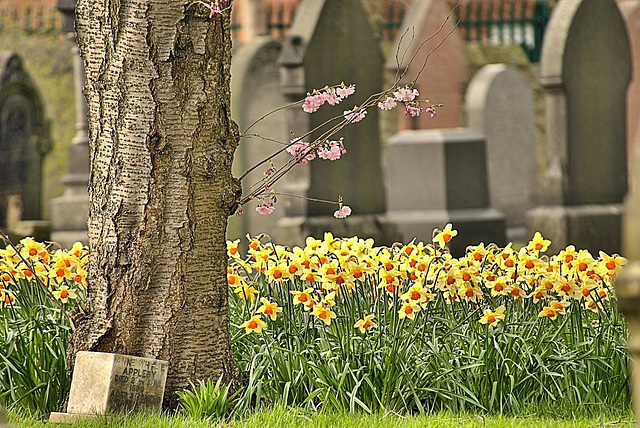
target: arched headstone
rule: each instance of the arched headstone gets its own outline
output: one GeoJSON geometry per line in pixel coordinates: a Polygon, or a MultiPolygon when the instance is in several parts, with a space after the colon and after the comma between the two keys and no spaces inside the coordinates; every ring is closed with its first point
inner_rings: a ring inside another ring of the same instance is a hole
{"type": "Polygon", "coordinates": [[[467,90],[466,105],[468,124],[470,128],[486,137],[487,145],[488,179],[491,206],[506,215],[509,239],[521,241],[525,238],[526,212],[533,208],[536,194],[537,169],[536,136],[533,96],[529,82],[516,68],[501,64],[491,64],[483,67],[472,79],[467,90]]]}
{"type": "Polygon", "coordinates": [[[22,220],[41,220],[42,172],[42,164],[44,156],[50,149],[49,131],[48,124],[44,117],[43,106],[38,92],[23,67],[21,58],[16,53],[0,52],[0,224],[5,225],[8,198],[12,195],[19,195],[22,207],[22,220]]]}
{"type": "Polygon", "coordinates": [[[538,230],[553,241],[552,252],[570,244],[595,251],[620,252],[621,203],[627,191],[626,140],[626,93],[631,75],[631,62],[629,41],[622,16],[614,0],[562,0],[555,8],[546,34],[542,52],[540,80],[545,94],[546,112],[546,169],[541,182],[541,199],[544,205],[530,212],[529,227],[531,231],[538,230]]]}
{"type": "MultiPolygon", "coordinates": [[[[286,104],[286,100],[280,85],[279,66],[277,62],[281,49],[281,43],[266,36],[245,44],[234,50],[232,62],[232,116],[242,131],[268,113],[286,104]]],[[[241,140],[234,158],[234,175],[239,176],[254,165],[267,158],[282,147],[273,140],[284,143],[290,140],[286,111],[281,111],[268,116],[257,123],[248,132],[249,136],[241,140]]],[[[284,214],[283,201],[276,204],[277,208],[271,215],[260,215],[255,210],[255,204],[247,207],[243,216],[230,219],[228,233],[230,239],[242,237],[247,233],[254,236],[267,231],[273,239],[278,239],[274,233],[278,219],[284,214]]],[[[248,191],[251,185],[261,180],[268,163],[248,175],[243,181],[243,191],[248,191]]],[[[276,157],[276,162],[280,164],[279,159],[290,156],[286,153],[276,157]]]]}

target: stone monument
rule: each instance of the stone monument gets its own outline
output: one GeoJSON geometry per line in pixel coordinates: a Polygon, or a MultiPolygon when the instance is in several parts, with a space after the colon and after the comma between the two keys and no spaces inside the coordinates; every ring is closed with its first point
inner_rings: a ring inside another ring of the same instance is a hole
{"type": "Polygon", "coordinates": [[[463,255],[467,246],[493,242],[501,246],[505,244],[505,217],[489,205],[490,198],[487,178],[486,143],[484,136],[463,128],[436,130],[411,130],[401,131],[389,139],[387,153],[387,221],[395,225],[400,233],[402,242],[408,242],[415,238],[419,241],[431,242],[433,228],[442,228],[448,223],[452,223],[459,235],[449,244],[452,254],[459,256],[463,255]]]}
{"type": "Polygon", "coordinates": [[[60,243],[63,247],[68,248],[77,240],[88,244],[87,226],[89,197],[88,192],[89,170],[89,149],[87,111],[86,101],[82,93],[85,79],[84,74],[84,67],[78,48],[75,43],[74,25],[76,0],[58,0],[57,7],[62,14],[62,22],[63,30],[74,43],[73,52],[76,104],[76,134],[69,148],[68,156],[69,174],[62,179],[65,189],[63,196],[53,200],[51,204],[52,240],[60,243]]]}
{"type": "Polygon", "coordinates": [[[161,411],[168,368],[168,362],[160,360],[107,353],[81,351],[77,354],[67,408],[67,413],[51,413],[50,422],[72,422],[78,419],[103,414],[133,411],[161,411]]]}
{"type": "Polygon", "coordinates": [[[600,250],[610,253],[619,253],[621,249],[621,231],[622,202],[627,189],[626,114],[626,92],[631,76],[631,63],[629,41],[622,16],[614,0],[562,0],[554,9],[543,45],[540,76],[546,102],[546,168],[540,184],[542,205],[529,212],[528,219],[529,235],[538,230],[553,243],[548,252],[556,252],[570,244],[596,252],[600,250]]]}
{"type": "Polygon", "coordinates": [[[0,51],[0,226],[7,228],[7,215],[10,210],[9,203],[10,198],[16,199],[20,209],[20,221],[31,221],[30,225],[36,228],[33,233],[44,239],[48,239],[49,228],[47,224],[39,224],[33,223],[42,220],[41,202],[42,198],[42,166],[44,157],[51,148],[49,133],[49,123],[44,117],[43,106],[39,93],[23,67],[21,57],[14,53],[0,51]]]}
{"type": "Polygon", "coordinates": [[[533,208],[536,196],[536,186],[538,165],[536,147],[536,134],[533,95],[529,82],[516,68],[502,64],[491,64],[483,67],[472,79],[467,89],[466,102],[467,119],[469,128],[485,136],[487,141],[488,178],[490,193],[490,205],[505,215],[507,223],[507,237],[509,241],[526,242],[530,237],[526,235],[526,212],[533,208]]]}

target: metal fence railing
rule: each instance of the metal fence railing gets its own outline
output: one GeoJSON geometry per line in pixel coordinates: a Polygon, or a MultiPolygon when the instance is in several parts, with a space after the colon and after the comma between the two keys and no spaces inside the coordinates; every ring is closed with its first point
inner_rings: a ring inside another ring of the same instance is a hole
{"type": "Polygon", "coordinates": [[[27,3],[13,0],[4,0],[0,2],[0,31],[6,29],[17,29],[28,34],[57,35],[62,34],[61,18],[53,3],[49,2],[36,3],[36,2],[27,3]]]}
{"type": "Polygon", "coordinates": [[[539,61],[544,33],[550,17],[551,7],[547,0],[471,0],[461,4],[458,9],[459,26],[464,38],[468,41],[478,41],[484,43],[496,45],[514,44],[520,45],[532,63],[539,61]]]}

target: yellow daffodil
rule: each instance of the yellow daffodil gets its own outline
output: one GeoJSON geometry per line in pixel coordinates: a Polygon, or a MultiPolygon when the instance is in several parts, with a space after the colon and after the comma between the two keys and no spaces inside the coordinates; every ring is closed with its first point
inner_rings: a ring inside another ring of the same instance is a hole
{"type": "Polygon", "coordinates": [[[358,320],[354,325],[354,328],[358,328],[359,329],[361,333],[365,333],[369,330],[367,329],[378,327],[376,326],[378,325],[373,322],[374,314],[369,314],[371,315],[367,315],[362,319],[358,320]]]}
{"type": "Polygon", "coordinates": [[[443,230],[437,233],[433,240],[439,244],[440,248],[444,248],[449,241],[459,233],[452,229],[452,224],[448,223],[443,230]]]}
{"type": "Polygon", "coordinates": [[[70,289],[65,285],[61,285],[58,290],[53,291],[53,293],[54,297],[60,300],[64,303],[68,303],[68,299],[77,299],[77,295],[74,289],[70,289]]]}
{"type": "Polygon", "coordinates": [[[529,242],[526,248],[537,256],[540,253],[546,251],[551,243],[551,241],[543,238],[541,234],[537,231],[534,236],[529,242]]]}
{"type": "Polygon", "coordinates": [[[414,320],[415,318],[415,313],[419,312],[421,309],[421,307],[410,301],[403,303],[402,307],[399,311],[399,319],[410,318],[408,319],[414,320]]]}
{"type": "Polygon", "coordinates": [[[278,307],[277,303],[271,302],[267,299],[263,297],[259,299],[262,304],[257,311],[264,314],[264,315],[270,317],[274,322],[277,318],[277,314],[283,311],[283,308],[278,307]]]}
{"type": "Polygon", "coordinates": [[[251,319],[247,321],[240,325],[241,328],[245,328],[245,333],[248,334],[255,332],[256,333],[261,333],[263,328],[266,327],[266,323],[262,320],[260,315],[256,315],[251,317],[251,319]]]}
{"type": "Polygon", "coordinates": [[[484,324],[488,324],[492,326],[497,326],[498,322],[504,319],[505,315],[504,316],[505,306],[501,304],[494,312],[490,309],[485,309],[483,315],[480,319],[480,323],[484,324]]]}
{"type": "Polygon", "coordinates": [[[312,314],[322,320],[326,325],[330,325],[332,319],[335,319],[337,316],[331,309],[330,307],[324,307],[321,305],[315,305],[313,308],[312,314]]]}

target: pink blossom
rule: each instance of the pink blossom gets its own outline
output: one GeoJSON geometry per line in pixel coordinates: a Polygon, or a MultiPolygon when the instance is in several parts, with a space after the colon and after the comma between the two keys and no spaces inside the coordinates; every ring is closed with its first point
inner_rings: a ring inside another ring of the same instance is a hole
{"type": "MultiPolygon", "coordinates": [[[[312,150],[309,150],[309,143],[300,141],[300,142],[293,143],[286,148],[286,151],[292,155],[293,157],[297,158],[299,163],[304,164],[315,159],[316,155],[312,150]]],[[[294,140],[290,140],[293,142],[294,140]]]]}
{"type": "Polygon", "coordinates": [[[324,94],[317,94],[315,95],[309,95],[305,98],[303,106],[303,110],[308,113],[312,113],[318,110],[324,103],[326,99],[324,94]]]}
{"type": "Polygon", "coordinates": [[[340,209],[334,212],[334,217],[341,219],[345,218],[350,215],[352,211],[350,207],[346,205],[344,205],[340,207],[340,209]]]}
{"type": "Polygon", "coordinates": [[[389,96],[388,95],[384,101],[378,102],[377,107],[383,110],[390,110],[396,107],[397,106],[397,102],[396,101],[393,97],[389,96]]]}
{"type": "Polygon", "coordinates": [[[346,153],[346,149],[344,149],[338,141],[330,141],[328,146],[321,147],[317,150],[319,158],[326,160],[331,160],[331,161],[339,159],[341,155],[346,153]]]}
{"type": "Polygon", "coordinates": [[[244,209],[240,208],[236,213],[236,216],[239,217],[243,215],[244,213],[244,209]]]}
{"type": "Polygon", "coordinates": [[[419,106],[408,104],[407,103],[405,110],[405,115],[408,115],[412,117],[418,117],[422,112],[422,108],[418,105],[419,106]]]}
{"type": "Polygon", "coordinates": [[[217,14],[221,14],[222,12],[218,4],[216,3],[215,3],[211,5],[211,8],[210,19],[214,17],[217,14]]]}
{"type": "Polygon", "coordinates": [[[342,100],[343,99],[336,94],[337,93],[331,92],[327,94],[326,95],[326,102],[331,105],[335,105],[341,102],[342,100]]]}
{"type": "Polygon", "coordinates": [[[337,95],[343,99],[346,98],[354,93],[355,93],[355,85],[351,85],[347,87],[337,87],[335,91],[337,95]]]}
{"type": "Polygon", "coordinates": [[[402,102],[407,102],[412,101],[417,97],[419,96],[419,92],[415,89],[411,89],[407,87],[403,88],[398,88],[398,90],[394,92],[394,96],[397,101],[402,102]]]}
{"type": "Polygon", "coordinates": [[[365,116],[367,112],[366,110],[359,110],[358,108],[354,108],[354,109],[342,112],[344,116],[347,121],[354,123],[361,121],[365,116]]]}
{"type": "Polygon", "coordinates": [[[256,207],[256,211],[260,214],[265,215],[271,214],[274,210],[275,209],[274,205],[270,203],[264,202],[256,207]]]}
{"type": "Polygon", "coordinates": [[[431,114],[430,115],[431,118],[435,118],[436,116],[436,110],[434,108],[430,107],[429,107],[425,109],[425,113],[431,114]]]}

